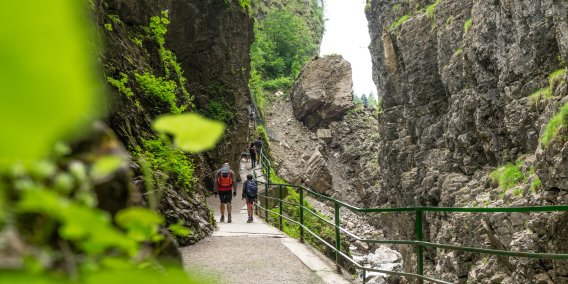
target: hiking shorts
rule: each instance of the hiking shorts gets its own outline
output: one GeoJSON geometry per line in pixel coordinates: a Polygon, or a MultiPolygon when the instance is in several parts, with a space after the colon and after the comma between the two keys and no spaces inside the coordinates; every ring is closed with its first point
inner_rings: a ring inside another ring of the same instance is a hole
{"type": "Polygon", "coordinates": [[[231,203],[232,199],[232,190],[227,190],[225,191],[220,191],[218,192],[220,200],[220,201],[222,204],[231,203]]]}
{"type": "Polygon", "coordinates": [[[247,205],[251,205],[256,201],[257,197],[249,197],[247,194],[246,199],[246,201],[247,205]]]}

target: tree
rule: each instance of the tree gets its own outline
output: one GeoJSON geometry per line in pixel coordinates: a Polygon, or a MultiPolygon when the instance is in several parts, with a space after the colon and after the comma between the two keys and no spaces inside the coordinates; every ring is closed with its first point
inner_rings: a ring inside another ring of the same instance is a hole
{"type": "Polygon", "coordinates": [[[368,106],[369,104],[369,102],[367,97],[364,93],[361,97],[361,101],[364,106],[368,106]]]}
{"type": "Polygon", "coordinates": [[[374,94],[375,93],[370,93],[368,97],[368,106],[369,106],[373,108],[377,108],[377,104],[378,104],[377,100],[374,94]]]}

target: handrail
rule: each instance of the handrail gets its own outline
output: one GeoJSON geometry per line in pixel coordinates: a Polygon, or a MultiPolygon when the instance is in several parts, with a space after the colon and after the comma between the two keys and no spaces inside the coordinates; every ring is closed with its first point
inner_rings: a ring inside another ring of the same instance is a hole
{"type": "Polygon", "coordinates": [[[298,185],[275,183],[270,183],[271,162],[262,152],[261,154],[263,174],[267,178],[267,182],[257,181],[265,186],[264,195],[265,207],[257,204],[257,213],[259,207],[265,211],[265,218],[268,218],[268,214],[274,214],[279,216],[279,226],[281,230],[283,218],[298,225],[300,230],[300,241],[304,240],[304,231],[308,232],[320,242],[334,251],[336,255],[337,268],[340,269],[339,262],[340,257],[345,259],[354,265],[356,269],[363,270],[363,283],[367,282],[365,276],[367,271],[373,271],[388,274],[417,278],[421,284],[423,279],[434,283],[451,283],[424,276],[423,265],[423,249],[427,247],[511,257],[523,257],[543,259],[568,260],[568,253],[544,253],[498,250],[436,243],[424,241],[422,228],[424,212],[473,213],[520,213],[543,212],[568,212],[568,205],[537,206],[493,208],[447,207],[414,207],[392,208],[360,208],[314,191],[304,186],[298,185]],[[364,213],[415,213],[415,240],[385,240],[365,239],[358,236],[339,225],[339,216],[341,206],[353,212],[364,213]],[[417,273],[386,271],[364,267],[355,262],[341,250],[341,231],[355,240],[367,243],[408,245],[415,246],[417,255],[417,273]],[[303,221],[304,210],[335,228],[335,247],[305,226],[303,221]],[[334,203],[334,222],[327,220],[303,205],[304,192],[316,197],[334,203]],[[300,197],[300,204],[283,200],[282,191],[283,187],[292,188],[299,191],[300,197]],[[299,222],[283,214],[282,209],[283,204],[300,207],[299,222]],[[273,212],[268,209],[268,200],[274,200],[279,202],[279,213],[273,212]],[[269,197],[268,192],[273,186],[277,187],[279,192],[279,198],[269,197]]]}

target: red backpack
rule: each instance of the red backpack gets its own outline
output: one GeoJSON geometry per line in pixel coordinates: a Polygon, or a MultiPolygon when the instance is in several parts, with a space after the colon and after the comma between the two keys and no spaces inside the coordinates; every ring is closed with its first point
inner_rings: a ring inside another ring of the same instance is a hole
{"type": "Polygon", "coordinates": [[[230,174],[230,169],[227,167],[222,167],[220,171],[220,174],[217,181],[217,184],[222,187],[231,187],[233,184],[232,176],[230,174]]]}

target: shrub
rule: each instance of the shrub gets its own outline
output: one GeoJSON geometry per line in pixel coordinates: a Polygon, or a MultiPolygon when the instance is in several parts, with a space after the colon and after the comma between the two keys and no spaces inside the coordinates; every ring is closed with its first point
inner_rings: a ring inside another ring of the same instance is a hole
{"type": "Polygon", "coordinates": [[[537,193],[541,186],[541,181],[539,177],[538,176],[532,180],[530,188],[532,194],[537,193]]]}
{"type": "Polygon", "coordinates": [[[266,81],[263,84],[263,88],[267,90],[279,90],[288,89],[292,86],[293,82],[293,79],[289,77],[280,77],[278,78],[266,81]]]}

